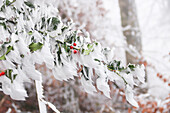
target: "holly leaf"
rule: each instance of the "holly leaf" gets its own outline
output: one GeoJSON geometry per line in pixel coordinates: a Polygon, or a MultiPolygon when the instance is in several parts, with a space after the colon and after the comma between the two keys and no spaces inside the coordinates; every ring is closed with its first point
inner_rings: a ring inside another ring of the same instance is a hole
{"type": "Polygon", "coordinates": [[[10,79],[11,81],[12,84],[13,82],[16,78],[17,74],[12,74],[13,70],[11,69],[9,69],[5,71],[5,73],[6,77],[10,79]]]}
{"type": "Polygon", "coordinates": [[[49,26],[53,29],[51,30],[56,30],[58,25],[60,22],[61,21],[57,18],[55,17],[51,17],[53,18],[49,18],[47,21],[49,25],[51,19],[51,25],[49,26]]]}
{"type": "Polygon", "coordinates": [[[8,46],[7,49],[6,56],[12,49],[13,51],[13,46],[8,46]]]}
{"type": "Polygon", "coordinates": [[[91,51],[92,50],[85,50],[85,53],[84,51],[85,55],[89,55],[91,51]]]}
{"type": "Polygon", "coordinates": [[[29,30],[28,35],[32,35],[33,33],[34,32],[30,31],[29,30]]]}
{"type": "Polygon", "coordinates": [[[26,3],[26,1],[24,2],[28,7],[32,8],[36,8],[35,7],[31,2],[27,1],[26,3]]]}
{"type": "Polygon", "coordinates": [[[1,56],[0,59],[1,60],[6,60],[5,55],[5,54],[1,56]]]}
{"type": "Polygon", "coordinates": [[[6,60],[5,55],[7,55],[12,49],[13,51],[13,46],[8,46],[7,48],[7,52],[3,55],[0,57],[0,60],[6,60]]]}
{"type": "Polygon", "coordinates": [[[127,66],[129,67],[131,71],[134,71],[135,65],[131,64],[127,66]]]}
{"type": "Polygon", "coordinates": [[[89,55],[91,51],[92,53],[93,49],[93,44],[88,44],[87,47],[89,49],[85,50],[85,55],[89,55]]]}
{"type": "Polygon", "coordinates": [[[8,7],[11,3],[9,0],[6,0],[6,4],[8,7]]]}
{"type": "Polygon", "coordinates": [[[93,44],[88,44],[87,46],[90,51],[93,47],[93,44]]]}
{"type": "Polygon", "coordinates": [[[32,42],[29,46],[30,51],[33,52],[42,48],[43,44],[39,42],[38,43],[34,43],[32,42]]]}

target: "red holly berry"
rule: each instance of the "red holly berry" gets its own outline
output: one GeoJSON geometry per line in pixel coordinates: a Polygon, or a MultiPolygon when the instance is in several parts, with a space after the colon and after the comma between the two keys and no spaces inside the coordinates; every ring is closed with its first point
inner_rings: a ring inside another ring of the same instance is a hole
{"type": "Polygon", "coordinates": [[[70,49],[73,49],[73,46],[70,46],[70,49]]]}
{"type": "Polygon", "coordinates": [[[5,72],[1,72],[2,75],[5,75],[5,72]]]}
{"type": "Polygon", "coordinates": [[[73,42],[73,46],[76,46],[78,44],[74,43],[73,42]]]}
{"type": "Polygon", "coordinates": [[[77,52],[77,50],[72,51],[74,52],[75,55],[77,52]]]}
{"type": "Polygon", "coordinates": [[[0,75],[0,76],[5,75],[5,72],[1,72],[0,75]]]}

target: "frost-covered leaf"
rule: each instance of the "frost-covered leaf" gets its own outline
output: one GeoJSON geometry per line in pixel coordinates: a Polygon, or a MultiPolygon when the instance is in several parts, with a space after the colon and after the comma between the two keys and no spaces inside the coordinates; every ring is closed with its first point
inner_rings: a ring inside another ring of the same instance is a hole
{"type": "Polygon", "coordinates": [[[144,65],[138,66],[140,65],[136,66],[137,67],[133,69],[135,70],[131,72],[135,77],[136,75],[139,80],[140,81],[143,83],[145,82],[145,69],[144,65]]]}
{"type": "Polygon", "coordinates": [[[45,43],[41,50],[41,53],[38,54],[41,54],[41,58],[43,54],[44,61],[48,68],[51,69],[54,67],[54,58],[52,54],[51,55],[51,51],[48,43],[46,41],[45,43]]]}
{"type": "Polygon", "coordinates": [[[126,85],[125,93],[127,101],[132,105],[136,107],[139,107],[137,102],[134,100],[134,96],[132,88],[128,85],[126,85]]]}
{"type": "Polygon", "coordinates": [[[110,98],[110,88],[107,82],[106,78],[98,78],[96,81],[97,87],[99,90],[103,92],[106,97],[110,98]]]}
{"type": "Polygon", "coordinates": [[[88,80],[87,80],[83,77],[81,77],[81,83],[85,91],[90,94],[94,94],[94,92],[97,92],[96,88],[93,86],[92,81],[88,80]]]}

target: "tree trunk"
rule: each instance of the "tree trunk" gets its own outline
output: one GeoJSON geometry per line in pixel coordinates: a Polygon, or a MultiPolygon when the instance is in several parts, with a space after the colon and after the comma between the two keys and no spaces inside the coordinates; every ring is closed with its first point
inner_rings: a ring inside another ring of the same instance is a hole
{"type": "MultiPolygon", "coordinates": [[[[123,28],[129,26],[129,29],[123,31],[123,33],[127,40],[127,44],[130,45],[134,46],[139,53],[141,53],[142,48],[141,39],[141,34],[139,29],[139,25],[138,23],[136,7],[135,0],[119,0],[119,3],[121,15],[122,26],[123,28]]],[[[127,52],[126,51],[126,55],[127,63],[132,63],[137,64],[139,60],[140,59],[136,58],[127,52]]]]}

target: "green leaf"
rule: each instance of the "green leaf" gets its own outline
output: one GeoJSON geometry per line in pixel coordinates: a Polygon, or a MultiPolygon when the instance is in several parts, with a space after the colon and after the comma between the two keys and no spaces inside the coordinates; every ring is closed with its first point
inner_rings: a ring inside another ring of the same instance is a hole
{"type": "Polygon", "coordinates": [[[6,0],[6,3],[4,3],[8,6],[12,3],[8,0],[6,0]]]}
{"type": "Polygon", "coordinates": [[[93,44],[88,44],[87,47],[88,49],[84,51],[85,55],[89,55],[91,51],[92,53],[94,51],[93,48],[93,44]]]}
{"type": "Polygon", "coordinates": [[[96,42],[94,42],[97,47],[98,45],[98,43],[96,42]]]}
{"type": "Polygon", "coordinates": [[[29,46],[30,51],[33,52],[42,48],[43,44],[39,42],[38,43],[34,43],[32,42],[29,46]]]}
{"type": "Polygon", "coordinates": [[[6,31],[7,27],[4,21],[2,24],[0,21],[0,25],[4,27],[4,28],[6,31]]]}
{"type": "Polygon", "coordinates": [[[16,74],[12,75],[14,76],[13,78],[15,81],[16,76],[18,75],[16,74]]]}
{"type": "Polygon", "coordinates": [[[84,53],[85,49],[82,48],[82,55],[84,53]]]}
{"type": "Polygon", "coordinates": [[[56,30],[58,25],[60,22],[61,21],[57,18],[55,17],[51,17],[53,18],[49,18],[47,21],[49,25],[50,21],[51,21],[50,27],[53,29],[51,30],[56,30]],[[53,20],[51,20],[51,19],[52,19],[53,20]]]}
{"type": "Polygon", "coordinates": [[[1,6],[0,11],[5,11],[5,4],[1,6]]]}
{"type": "Polygon", "coordinates": [[[11,69],[7,69],[9,70],[5,70],[5,76],[11,80],[11,83],[13,83],[13,82],[16,78],[17,74],[12,75],[13,70],[11,69]],[[12,78],[12,76],[13,76],[13,77],[12,78]]]}
{"type": "Polygon", "coordinates": [[[22,54],[19,56],[22,58],[24,58],[24,55],[22,54]]]}
{"type": "Polygon", "coordinates": [[[84,51],[85,55],[89,55],[91,51],[92,50],[85,50],[85,53],[84,51]]]}
{"type": "Polygon", "coordinates": [[[119,67],[121,62],[119,61],[117,61],[117,67],[119,67]]]}
{"type": "Polygon", "coordinates": [[[12,75],[11,75],[13,70],[11,69],[9,69],[5,71],[5,73],[6,77],[10,79],[12,84],[13,81],[12,80],[12,75]]]}
{"type": "Polygon", "coordinates": [[[5,54],[1,56],[0,59],[1,60],[6,60],[5,55],[5,54]]]}
{"type": "Polygon", "coordinates": [[[91,49],[93,48],[93,44],[89,44],[87,45],[88,49],[92,50],[91,49]]]}
{"type": "Polygon", "coordinates": [[[13,51],[13,46],[8,46],[7,49],[6,56],[12,49],[13,51]]]}
{"type": "Polygon", "coordinates": [[[52,24],[54,25],[58,25],[60,22],[58,18],[54,17],[52,17],[52,24]]]}
{"type": "Polygon", "coordinates": [[[8,6],[15,2],[17,0],[13,0],[11,3],[9,0],[6,0],[5,4],[7,5],[5,6],[8,6]]]}
{"type": "Polygon", "coordinates": [[[35,8],[35,6],[29,1],[25,2],[27,1],[23,2],[29,7],[31,8],[35,8]]]}
{"type": "Polygon", "coordinates": [[[70,47],[68,46],[67,45],[65,41],[63,45],[63,46],[66,52],[69,53],[70,51],[70,47]]]}
{"type": "Polygon", "coordinates": [[[43,29],[46,25],[45,21],[46,23],[46,21],[45,17],[42,17],[41,20],[41,29],[43,29]]]}
{"type": "Polygon", "coordinates": [[[106,67],[110,70],[116,70],[114,66],[113,65],[109,65],[106,67]]]}
{"type": "Polygon", "coordinates": [[[63,33],[64,31],[64,30],[68,29],[68,27],[64,27],[60,30],[62,30],[63,33]]]}
{"type": "Polygon", "coordinates": [[[8,46],[7,49],[6,53],[0,57],[0,60],[6,60],[5,55],[7,55],[12,49],[13,51],[13,46],[8,46]]]}
{"type": "Polygon", "coordinates": [[[129,67],[131,71],[134,71],[135,65],[131,64],[127,66],[129,67]]]}
{"type": "Polygon", "coordinates": [[[98,59],[94,59],[95,61],[100,62],[100,60],[98,59]]]}
{"type": "Polygon", "coordinates": [[[60,54],[62,54],[61,47],[59,45],[59,48],[57,52],[58,58],[59,65],[61,63],[61,59],[60,54]]]}
{"type": "Polygon", "coordinates": [[[28,35],[32,35],[32,33],[34,32],[30,31],[29,30],[28,35]]]}

